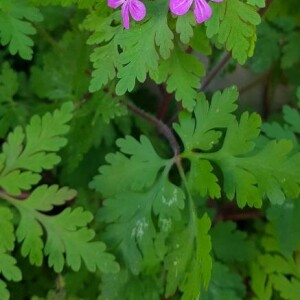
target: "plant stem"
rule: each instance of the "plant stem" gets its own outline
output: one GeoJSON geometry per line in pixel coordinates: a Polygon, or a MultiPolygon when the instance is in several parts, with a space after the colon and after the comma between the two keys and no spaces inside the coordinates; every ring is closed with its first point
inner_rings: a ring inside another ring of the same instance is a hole
{"type": "Polygon", "coordinates": [[[266,2],[265,7],[264,7],[259,10],[259,14],[262,16],[264,16],[272,3],[272,0],[266,0],[266,2]]]}
{"type": "Polygon", "coordinates": [[[168,141],[173,151],[175,157],[179,155],[180,151],[180,147],[171,129],[163,122],[152,115],[146,112],[132,103],[124,100],[120,100],[120,104],[121,103],[127,107],[127,109],[140,117],[152,124],[156,126],[159,131],[168,141]]]}
{"type": "Polygon", "coordinates": [[[168,93],[163,85],[159,85],[162,96],[162,100],[159,106],[159,108],[157,114],[157,118],[161,120],[164,120],[167,113],[168,113],[169,107],[173,99],[173,93],[168,93]]]}
{"type": "Polygon", "coordinates": [[[201,91],[205,91],[209,85],[215,78],[223,69],[227,64],[231,58],[231,53],[229,52],[227,52],[221,59],[218,63],[212,70],[204,80],[202,84],[201,91]]]}
{"type": "Polygon", "coordinates": [[[33,25],[37,31],[45,40],[51,44],[54,48],[59,49],[61,48],[59,44],[45,29],[38,25],[34,23],[33,24],[33,25]]]}
{"type": "Polygon", "coordinates": [[[17,199],[11,196],[4,191],[2,190],[0,190],[0,198],[1,198],[6,201],[10,203],[12,203],[17,200],[17,199]]]}
{"type": "MultiPolygon", "coordinates": [[[[218,63],[207,76],[204,80],[201,89],[201,91],[205,91],[208,86],[223,69],[227,64],[230,61],[231,55],[230,51],[229,53],[228,51],[218,63]]],[[[261,8],[258,12],[262,18],[265,15],[270,6],[272,2],[272,0],[267,0],[266,3],[265,7],[261,8]]]]}

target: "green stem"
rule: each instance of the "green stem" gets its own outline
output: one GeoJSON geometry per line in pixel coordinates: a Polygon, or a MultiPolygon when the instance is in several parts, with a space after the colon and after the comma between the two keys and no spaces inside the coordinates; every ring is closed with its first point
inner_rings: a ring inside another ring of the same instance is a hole
{"type": "Polygon", "coordinates": [[[178,156],[176,158],[176,164],[179,174],[181,178],[187,194],[189,208],[191,219],[190,225],[193,229],[192,228],[195,238],[197,235],[196,236],[197,219],[197,214],[195,205],[191,194],[189,190],[188,184],[183,168],[181,162],[181,158],[182,157],[178,156]]]}
{"type": "Polygon", "coordinates": [[[202,159],[205,159],[215,161],[220,159],[220,151],[210,153],[196,152],[194,152],[190,150],[189,151],[185,151],[182,153],[180,155],[181,158],[185,158],[191,160],[196,156],[202,159]]]}
{"type": "Polygon", "coordinates": [[[3,191],[0,191],[0,198],[1,198],[6,201],[15,206],[14,202],[19,200],[17,200],[17,199],[9,195],[3,191]]]}
{"type": "Polygon", "coordinates": [[[33,24],[33,25],[37,31],[39,35],[41,35],[44,39],[45,40],[55,48],[59,50],[61,48],[59,44],[45,29],[38,25],[34,23],[33,24]]]}
{"type": "Polygon", "coordinates": [[[119,102],[126,106],[128,110],[139,116],[150,123],[157,127],[160,132],[168,141],[173,151],[175,158],[180,152],[180,147],[171,129],[163,122],[152,115],[146,112],[130,102],[122,100],[119,102]]]}
{"type": "Polygon", "coordinates": [[[220,73],[230,60],[231,58],[231,53],[229,52],[227,52],[221,59],[208,75],[204,80],[202,84],[201,91],[205,91],[210,84],[217,76],[220,73]]]}

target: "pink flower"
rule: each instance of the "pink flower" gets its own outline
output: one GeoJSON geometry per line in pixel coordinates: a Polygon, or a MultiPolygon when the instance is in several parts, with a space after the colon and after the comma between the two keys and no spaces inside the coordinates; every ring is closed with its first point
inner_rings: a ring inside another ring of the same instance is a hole
{"type": "MultiPolygon", "coordinates": [[[[170,0],[170,9],[173,14],[178,15],[183,15],[187,13],[194,2],[194,14],[196,18],[196,23],[201,23],[207,20],[211,17],[212,13],[212,9],[211,8],[208,4],[206,0],[170,0]]],[[[212,0],[210,1],[217,2],[221,2],[224,0],[212,0]]]]}
{"type": "Polygon", "coordinates": [[[130,26],[129,15],[136,21],[140,21],[144,18],[146,14],[146,10],[145,6],[141,1],[137,0],[108,0],[108,6],[112,8],[116,8],[122,5],[121,13],[122,15],[123,22],[125,29],[129,29],[130,26]]]}

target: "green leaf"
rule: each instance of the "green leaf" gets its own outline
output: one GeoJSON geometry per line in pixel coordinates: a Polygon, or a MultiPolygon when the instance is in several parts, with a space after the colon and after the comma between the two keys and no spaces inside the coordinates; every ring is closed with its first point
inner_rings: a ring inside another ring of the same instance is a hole
{"type": "Polygon", "coordinates": [[[2,66],[2,68],[0,76],[0,103],[2,103],[9,102],[13,100],[13,96],[18,92],[19,86],[17,74],[6,61],[2,66]]]}
{"type": "Polygon", "coordinates": [[[210,281],[212,266],[212,260],[210,254],[211,249],[212,245],[208,232],[211,226],[211,222],[208,216],[204,215],[202,218],[197,220],[196,252],[192,260],[190,265],[190,269],[186,275],[182,285],[181,284],[180,288],[183,293],[182,300],[198,300],[201,293],[202,288],[207,289],[210,281]]]}
{"type": "Polygon", "coordinates": [[[29,5],[27,0],[2,0],[0,4],[0,43],[4,46],[8,45],[9,50],[12,55],[19,54],[21,58],[28,60],[32,58],[32,50],[33,42],[29,35],[35,35],[36,30],[30,22],[39,22],[43,20],[42,16],[37,8],[35,8],[29,5]]]}
{"type": "Polygon", "coordinates": [[[37,5],[42,5],[46,6],[53,5],[69,6],[72,4],[77,4],[79,8],[89,8],[96,3],[96,0],[32,0],[30,1],[34,3],[37,5]]]}
{"type": "Polygon", "coordinates": [[[221,194],[221,189],[218,183],[218,179],[213,172],[213,168],[210,162],[206,160],[203,160],[198,157],[192,157],[190,161],[191,161],[191,167],[190,172],[188,178],[188,182],[191,193],[195,194],[199,194],[203,197],[207,196],[207,195],[213,198],[220,198],[221,194]]]}
{"type": "Polygon", "coordinates": [[[242,278],[239,274],[232,271],[225,265],[218,262],[214,262],[212,270],[212,277],[207,292],[204,292],[203,297],[200,299],[207,300],[211,299],[216,300],[240,300],[244,299],[245,295],[245,287],[243,283],[242,278]]]}
{"type": "Polygon", "coordinates": [[[145,192],[132,192],[126,191],[117,194],[112,198],[105,200],[104,207],[100,210],[99,219],[109,224],[106,231],[106,240],[120,248],[123,257],[133,274],[138,274],[141,270],[144,263],[150,266],[159,262],[159,256],[155,248],[154,241],[158,232],[169,232],[173,227],[173,223],[181,218],[181,211],[184,206],[184,194],[181,189],[172,184],[163,175],[156,183],[152,188],[145,192]],[[157,225],[152,218],[152,214],[158,216],[157,225]],[[122,206],[122,210],[118,209],[122,206]]]}
{"type": "Polygon", "coordinates": [[[103,196],[108,197],[129,189],[136,190],[140,190],[144,188],[153,185],[158,173],[169,161],[159,157],[148,139],[144,136],[140,137],[140,142],[129,136],[124,139],[118,139],[117,144],[123,153],[129,155],[129,158],[120,152],[113,154],[108,154],[106,157],[106,161],[111,164],[99,168],[100,175],[95,176],[89,187],[100,191],[103,196]]]}
{"type": "Polygon", "coordinates": [[[107,17],[100,11],[89,16],[85,21],[83,25],[84,28],[94,32],[87,42],[91,45],[95,44],[99,45],[90,57],[95,69],[92,74],[93,78],[90,85],[90,91],[93,92],[100,90],[105,84],[116,77],[119,78],[116,88],[116,93],[121,96],[127,91],[131,91],[135,88],[136,81],[140,82],[144,82],[148,72],[152,71],[157,69],[160,56],[165,59],[169,58],[173,45],[173,34],[168,25],[167,19],[168,15],[168,3],[162,0],[147,3],[147,22],[135,24],[132,21],[130,30],[123,30],[123,25],[115,26],[115,22],[120,23],[120,16],[118,12],[107,17]]]}
{"type": "Polygon", "coordinates": [[[83,261],[87,269],[91,272],[98,270],[105,273],[116,272],[120,269],[118,265],[114,260],[114,257],[106,252],[106,247],[104,243],[99,241],[92,241],[95,235],[94,231],[84,227],[92,220],[92,214],[83,210],[82,208],[77,208],[73,210],[67,208],[60,214],[51,219],[46,223],[44,220],[43,224],[46,228],[48,236],[45,248],[45,254],[49,256],[49,266],[53,267],[56,272],[61,272],[65,263],[73,269],[71,270],[78,271],[81,266],[81,261],[83,261]],[[63,257],[65,253],[66,258],[63,257]]]}
{"type": "Polygon", "coordinates": [[[217,153],[219,163],[224,175],[224,189],[230,199],[236,196],[239,206],[243,207],[246,203],[259,207],[261,203],[262,196],[265,195],[274,203],[283,203],[286,196],[296,197],[299,193],[299,183],[297,183],[298,171],[295,166],[299,164],[300,155],[295,154],[291,155],[292,143],[286,140],[268,142],[265,147],[256,153],[252,151],[255,146],[254,140],[259,133],[260,119],[256,114],[249,115],[244,113],[241,118],[240,123],[234,122],[229,125],[222,149],[217,153]],[[225,159],[219,160],[222,156],[225,159]]]}
{"type": "Polygon", "coordinates": [[[120,67],[118,45],[119,47],[118,37],[121,33],[121,26],[111,26],[111,24],[116,17],[116,14],[108,16],[105,15],[102,9],[88,15],[82,26],[87,30],[94,31],[87,41],[89,45],[97,44],[98,46],[94,50],[90,57],[90,59],[93,64],[94,69],[92,73],[92,79],[89,88],[90,92],[94,92],[99,90],[111,80],[116,77],[117,71],[120,67]]]}
{"type": "Polygon", "coordinates": [[[262,72],[270,68],[273,63],[280,57],[280,46],[278,41],[281,39],[280,34],[276,28],[268,23],[264,22],[258,26],[258,37],[257,41],[255,45],[255,49],[253,57],[250,60],[250,65],[253,70],[258,73],[262,72]]]}
{"type": "Polygon", "coordinates": [[[252,5],[255,6],[262,8],[265,7],[266,3],[265,5],[265,0],[247,0],[247,3],[252,5]]]}
{"type": "Polygon", "coordinates": [[[300,205],[299,201],[288,201],[282,205],[274,205],[269,208],[267,212],[267,216],[272,225],[275,227],[278,236],[279,242],[280,247],[283,253],[292,254],[293,251],[299,249],[300,245],[300,239],[298,235],[300,228],[299,213],[300,215],[300,205]]]}
{"type": "Polygon", "coordinates": [[[174,128],[182,140],[186,151],[194,149],[209,150],[217,143],[221,135],[220,131],[215,129],[227,128],[228,124],[235,118],[232,114],[237,109],[236,101],[238,97],[237,89],[235,87],[223,90],[223,93],[219,92],[214,93],[210,106],[203,93],[199,95],[197,103],[193,112],[194,117],[190,114],[184,113],[180,114],[179,118],[180,124],[174,124],[174,128]]]}
{"type": "Polygon", "coordinates": [[[190,230],[185,229],[177,229],[176,233],[171,236],[169,245],[168,246],[169,250],[164,261],[164,265],[167,271],[165,296],[169,297],[175,293],[179,285],[184,279],[185,274],[191,260],[193,254],[194,246],[192,242],[191,242],[194,238],[190,230]]]}
{"type": "Polygon", "coordinates": [[[291,67],[300,61],[300,33],[296,32],[292,32],[287,36],[287,40],[284,46],[283,47],[283,53],[281,63],[282,68],[289,68],[291,67]]]}
{"type": "Polygon", "coordinates": [[[61,39],[51,51],[45,52],[42,58],[42,62],[39,64],[35,64],[31,69],[30,83],[33,91],[38,97],[44,99],[46,98],[52,101],[74,101],[83,98],[88,88],[90,78],[86,74],[86,70],[90,68],[89,59],[90,48],[85,45],[86,41],[86,35],[81,32],[66,32],[61,39]],[[70,54],[70,49],[73,49],[71,56],[70,54]]]}
{"type": "Polygon", "coordinates": [[[255,293],[256,297],[255,299],[262,300],[270,300],[272,295],[272,285],[270,281],[269,282],[268,277],[267,275],[257,263],[253,263],[251,266],[250,275],[251,273],[251,287],[253,292],[255,293]]]}
{"type": "MultiPolygon", "coordinates": [[[[0,207],[0,234],[1,238],[0,241],[0,271],[6,280],[20,281],[22,277],[20,269],[16,266],[16,262],[15,258],[11,256],[11,254],[7,252],[14,249],[15,240],[14,229],[12,222],[13,216],[10,209],[5,207],[0,207]]],[[[1,286],[0,290],[1,291],[1,286]]]]}
{"type": "Polygon", "coordinates": [[[16,263],[16,259],[10,255],[3,252],[1,248],[0,250],[0,271],[7,280],[20,281],[22,278],[21,270],[15,265],[16,263]]]}
{"type": "Polygon", "coordinates": [[[184,51],[178,46],[176,46],[168,60],[161,60],[158,68],[150,72],[152,78],[159,84],[166,82],[166,88],[168,93],[172,93],[175,92],[175,97],[177,101],[182,101],[183,107],[187,108],[190,112],[192,110],[195,104],[195,100],[197,97],[197,91],[200,87],[199,77],[201,77],[205,74],[204,65],[193,55],[189,54],[184,51]]]}
{"type": "Polygon", "coordinates": [[[259,14],[255,11],[255,7],[245,3],[240,0],[227,0],[220,3],[214,3],[210,4],[213,8],[213,14],[210,20],[206,21],[207,29],[207,34],[209,38],[216,36],[218,42],[225,45],[227,50],[232,52],[232,57],[236,59],[240,64],[244,64],[248,56],[252,56],[253,48],[253,42],[256,38],[256,26],[261,22],[259,14]]]}
{"type": "Polygon", "coordinates": [[[234,102],[238,96],[235,89],[229,89],[222,94],[218,93],[214,95],[210,105],[205,98],[200,96],[195,109],[195,117],[185,112],[180,115],[179,123],[173,126],[181,138],[185,148],[182,157],[191,160],[191,168],[189,184],[194,192],[198,192],[204,197],[205,193],[216,197],[220,196],[218,185],[214,165],[205,161],[209,160],[218,166],[223,173],[224,191],[229,199],[236,198],[238,205],[243,208],[246,204],[261,208],[263,196],[269,198],[272,203],[283,203],[287,197],[295,198],[300,194],[299,177],[300,154],[293,150],[293,143],[287,140],[269,141],[261,144],[259,138],[261,122],[259,115],[255,113],[250,115],[246,113],[242,114],[239,122],[231,113],[235,108],[234,102]],[[196,178],[197,183],[190,183],[196,178]],[[201,188],[196,184],[202,184],[201,188]],[[226,129],[221,131],[220,127],[226,129]]]}
{"type": "Polygon", "coordinates": [[[297,110],[288,106],[284,106],[283,109],[283,115],[284,119],[289,126],[292,131],[296,133],[300,133],[300,115],[299,110],[297,110]]]}
{"type": "Polygon", "coordinates": [[[7,300],[9,300],[10,296],[10,294],[7,288],[6,283],[1,280],[0,281],[0,299],[7,300]]]}
{"type": "Polygon", "coordinates": [[[256,296],[256,299],[263,300],[267,299],[267,300],[271,299],[280,294],[280,299],[286,299],[290,300],[297,299],[299,291],[299,271],[297,257],[293,253],[289,254],[283,254],[280,249],[276,235],[276,231],[269,223],[265,227],[265,233],[261,240],[261,243],[264,249],[261,254],[258,255],[256,260],[252,262],[250,272],[252,289],[256,296]]]}
{"type": "Polygon", "coordinates": [[[13,222],[12,224],[13,215],[10,209],[6,207],[1,207],[0,205],[0,237],[1,235],[0,244],[0,249],[4,250],[5,251],[11,251],[15,248],[14,247],[15,240],[13,222]]]}
{"type": "Polygon", "coordinates": [[[50,212],[54,205],[61,205],[70,200],[76,195],[75,191],[64,188],[60,189],[56,186],[49,187],[42,185],[35,190],[26,200],[21,201],[15,200],[11,200],[13,205],[20,211],[21,219],[17,231],[18,242],[22,242],[21,252],[24,257],[29,255],[30,263],[39,266],[41,266],[44,254],[49,256],[48,261],[50,267],[53,267],[56,272],[61,272],[65,264],[69,266],[75,271],[80,270],[82,260],[89,271],[94,272],[98,269],[104,272],[114,272],[118,271],[118,266],[114,261],[114,257],[106,252],[104,243],[96,241],[92,241],[95,235],[94,231],[87,228],[87,224],[91,222],[92,218],[92,214],[79,207],[74,209],[68,208],[64,209],[61,213],[53,216],[46,215],[41,212],[50,212]],[[44,228],[47,235],[45,246],[42,238],[44,228]]]}
{"type": "Polygon", "coordinates": [[[231,222],[220,222],[212,229],[211,234],[212,243],[214,252],[217,258],[225,262],[240,261],[244,261],[249,260],[254,253],[254,244],[249,240],[247,240],[247,235],[246,233],[236,229],[235,223],[231,222]]]}
{"type": "Polygon", "coordinates": [[[55,153],[66,145],[67,141],[63,136],[69,131],[69,126],[65,124],[72,118],[73,107],[72,103],[67,103],[62,106],[60,110],[56,110],[53,114],[47,113],[42,118],[38,116],[33,116],[29,124],[25,129],[25,134],[21,127],[17,127],[8,137],[7,142],[3,144],[4,166],[0,174],[0,186],[4,188],[7,192],[13,195],[19,195],[22,190],[28,190],[40,180],[40,172],[45,169],[50,169],[60,161],[60,157],[55,153]]]}
{"type": "Polygon", "coordinates": [[[108,300],[106,299],[115,300],[121,299],[124,300],[140,300],[141,295],[143,295],[143,299],[156,300],[160,299],[160,292],[161,288],[158,281],[152,275],[146,276],[134,276],[127,270],[122,270],[116,274],[104,274],[103,279],[101,282],[101,295],[99,296],[99,300],[108,300]]]}
{"type": "Polygon", "coordinates": [[[189,43],[190,40],[194,34],[194,28],[192,28],[196,25],[195,18],[194,14],[191,12],[189,12],[184,15],[177,18],[176,23],[176,32],[180,35],[180,39],[182,43],[186,44],[189,43]]]}
{"type": "Polygon", "coordinates": [[[142,25],[123,32],[123,33],[119,38],[120,45],[124,50],[120,55],[119,59],[122,64],[118,71],[118,78],[120,79],[116,87],[116,92],[118,95],[122,95],[127,91],[132,91],[135,85],[136,80],[140,82],[144,82],[149,71],[156,70],[158,67],[159,53],[163,59],[167,59],[170,55],[173,44],[173,33],[169,28],[167,23],[168,3],[161,0],[154,3],[149,4],[148,12],[150,19],[142,25]],[[157,45],[159,50],[155,49],[157,45]]]}
{"type": "Polygon", "coordinates": [[[289,126],[283,126],[278,123],[274,122],[272,123],[266,123],[262,124],[262,131],[266,134],[268,138],[273,139],[285,139],[293,141],[294,145],[296,146],[298,142],[297,141],[296,135],[287,127],[289,126]]]}
{"type": "Polygon", "coordinates": [[[290,280],[287,278],[281,275],[273,275],[271,278],[271,282],[272,282],[275,289],[278,290],[283,300],[284,299],[291,300],[296,299],[299,297],[300,291],[300,280],[293,278],[290,280]]]}

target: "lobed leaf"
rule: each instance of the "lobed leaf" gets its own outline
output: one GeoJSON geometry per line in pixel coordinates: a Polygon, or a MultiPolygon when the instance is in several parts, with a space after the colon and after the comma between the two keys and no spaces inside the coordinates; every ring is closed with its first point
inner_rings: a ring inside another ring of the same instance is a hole
{"type": "Polygon", "coordinates": [[[173,227],[174,221],[181,219],[181,211],[184,206],[184,194],[181,189],[172,184],[165,178],[162,177],[148,191],[142,192],[133,192],[125,191],[118,193],[112,198],[107,199],[104,203],[104,207],[100,209],[99,218],[107,223],[106,238],[111,243],[118,246],[126,263],[127,263],[133,274],[137,274],[141,271],[143,264],[148,264],[151,266],[159,262],[159,257],[154,242],[159,232],[169,232],[173,227]],[[152,218],[152,214],[159,217],[157,224],[152,218]],[[122,210],[118,209],[122,206],[122,210]]]}
{"type": "Polygon", "coordinates": [[[211,4],[213,8],[213,14],[210,20],[206,21],[207,27],[207,36],[210,37],[216,36],[218,42],[225,45],[227,50],[232,52],[232,57],[236,59],[240,64],[244,64],[247,58],[253,55],[253,42],[256,38],[256,27],[261,21],[259,14],[256,11],[256,7],[239,0],[226,0],[221,3],[211,4]]]}
{"type": "Polygon", "coordinates": [[[89,271],[94,272],[98,269],[104,272],[114,272],[118,271],[118,266],[113,256],[105,252],[105,246],[103,242],[92,241],[95,235],[94,230],[86,228],[92,219],[92,214],[79,207],[74,209],[66,208],[60,213],[54,216],[46,215],[41,212],[50,212],[54,205],[61,205],[75,196],[75,191],[64,188],[60,189],[56,186],[52,186],[48,187],[44,185],[34,190],[30,197],[22,201],[15,200],[12,203],[18,210],[21,216],[17,231],[18,242],[22,242],[21,253],[24,256],[29,256],[30,262],[35,265],[40,266],[43,260],[43,256],[49,256],[48,261],[50,267],[53,267],[56,272],[61,272],[64,266],[68,265],[75,271],[80,270],[82,260],[89,271]],[[43,230],[47,233],[46,243],[42,240],[43,230]]]}
{"type": "Polygon", "coordinates": [[[60,157],[55,153],[63,147],[68,141],[63,137],[68,131],[70,127],[66,124],[72,117],[73,106],[70,102],[63,105],[61,110],[56,110],[53,114],[47,113],[42,118],[38,116],[32,116],[30,123],[26,127],[24,132],[22,128],[18,127],[11,133],[8,136],[7,142],[3,144],[3,164],[0,176],[0,185],[9,193],[13,195],[19,195],[22,190],[28,190],[40,180],[40,172],[45,169],[50,169],[60,161],[60,157]]]}
{"type": "Polygon", "coordinates": [[[29,60],[32,58],[33,51],[32,50],[33,42],[30,36],[35,34],[36,30],[31,22],[39,22],[43,20],[43,17],[38,9],[29,5],[28,1],[18,0],[2,0],[0,4],[0,41],[3,46],[8,45],[9,50],[12,55],[19,54],[21,58],[29,60]]]}
{"type": "Polygon", "coordinates": [[[293,142],[286,140],[270,141],[260,144],[258,139],[260,132],[261,121],[259,115],[254,113],[250,115],[245,112],[238,122],[231,113],[235,108],[234,102],[238,93],[228,90],[222,94],[225,100],[221,107],[217,100],[219,93],[215,94],[210,106],[205,98],[200,98],[195,110],[195,118],[191,114],[183,113],[179,119],[180,123],[173,126],[181,138],[185,147],[185,151],[182,156],[189,159],[192,163],[189,183],[193,191],[198,192],[204,197],[206,193],[210,195],[220,196],[217,179],[214,173],[213,165],[206,160],[211,161],[219,167],[223,174],[224,190],[229,199],[236,198],[239,206],[243,207],[247,204],[251,206],[261,207],[264,195],[273,203],[283,203],[287,197],[296,198],[300,192],[299,172],[300,158],[299,153],[293,153],[293,142]],[[202,186],[198,187],[196,183],[191,183],[195,178],[202,186]],[[217,129],[220,128],[225,128],[226,132],[217,129]],[[205,153],[199,151],[210,151],[205,153]]]}
{"type": "Polygon", "coordinates": [[[99,191],[107,198],[127,189],[140,190],[144,188],[153,185],[158,173],[168,162],[157,155],[150,142],[145,136],[141,137],[140,142],[129,136],[124,139],[118,139],[117,144],[126,155],[127,153],[130,157],[125,156],[123,153],[119,152],[112,154],[108,154],[106,157],[107,162],[111,164],[99,168],[100,175],[95,176],[90,185],[90,187],[99,191]]]}

